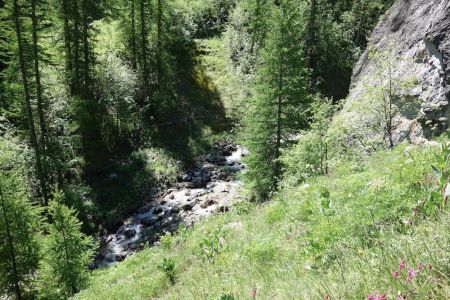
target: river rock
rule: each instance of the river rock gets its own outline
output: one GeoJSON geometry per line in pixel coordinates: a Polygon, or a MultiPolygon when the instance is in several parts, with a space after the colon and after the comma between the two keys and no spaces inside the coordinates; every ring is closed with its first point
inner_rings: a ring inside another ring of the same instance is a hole
{"type": "Polygon", "coordinates": [[[193,208],[193,204],[189,203],[188,203],[184,205],[183,206],[183,210],[186,211],[191,211],[193,208]]]}
{"type": "Polygon", "coordinates": [[[208,207],[213,205],[216,204],[216,201],[212,199],[209,199],[205,200],[201,205],[200,204],[201,208],[205,209],[208,208],[208,207]]]}
{"type": "Polygon", "coordinates": [[[216,164],[221,164],[225,162],[226,162],[226,158],[222,156],[208,155],[207,160],[208,162],[216,164]]]}
{"type": "Polygon", "coordinates": [[[157,215],[163,212],[163,208],[161,207],[156,207],[153,209],[153,213],[157,215]]]}
{"type": "Polygon", "coordinates": [[[136,234],[136,230],[133,228],[127,228],[126,230],[125,228],[124,234],[126,238],[131,238],[135,236],[136,234]]]}
{"type": "Polygon", "coordinates": [[[150,216],[141,217],[139,220],[140,224],[142,224],[144,226],[148,227],[152,226],[158,221],[158,217],[152,215],[150,216]]]}

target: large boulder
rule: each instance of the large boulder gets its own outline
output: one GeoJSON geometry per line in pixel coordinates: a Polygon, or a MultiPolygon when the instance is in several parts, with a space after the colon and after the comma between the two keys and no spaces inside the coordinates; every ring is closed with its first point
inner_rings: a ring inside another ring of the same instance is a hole
{"type": "MultiPolygon", "coordinates": [[[[364,53],[355,67],[353,75],[350,94],[338,119],[347,127],[347,133],[358,130],[358,126],[354,126],[356,122],[360,122],[365,117],[355,111],[355,103],[362,101],[369,87],[378,85],[375,79],[379,70],[376,60],[370,55],[371,51],[382,52],[388,52],[388,56],[398,58],[391,72],[393,78],[406,81],[407,78],[415,78],[415,84],[401,91],[402,103],[406,103],[394,120],[393,141],[397,143],[408,140],[414,143],[419,143],[435,134],[441,133],[448,127],[450,90],[450,0],[397,0],[393,6],[380,21],[372,34],[369,48],[364,53]]],[[[382,140],[382,134],[378,133],[382,140]]]]}

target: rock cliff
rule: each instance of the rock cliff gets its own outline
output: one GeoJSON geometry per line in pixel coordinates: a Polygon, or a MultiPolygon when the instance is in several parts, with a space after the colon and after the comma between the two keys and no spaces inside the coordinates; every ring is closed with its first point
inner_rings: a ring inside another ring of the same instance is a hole
{"type": "Polygon", "coordinates": [[[354,70],[350,94],[345,104],[341,116],[349,115],[346,122],[354,122],[355,110],[354,112],[355,102],[361,101],[369,87],[378,85],[373,78],[377,67],[370,53],[374,50],[378,52],[389,52],[389,56],[398,58],[398,62],[391,72],[394,78],[402,78],[415,77],[415,84],[410,88],[401,92],[401,97],[417,105],[409,105],[407,110],[400,108],[400,112],[395,119],[393,136],[395,144],[407,139],[413,142],[421,142],[425,138],[429,138],[433,135],[441,133],[448,128],[448,120],[450,116],[449,102],[450,98],[450,0],[398,0],[380,21],[371,37],[371,45],[361,57],[354,70]],[[353,117],[349,116],[353,113],[353,117]]]}

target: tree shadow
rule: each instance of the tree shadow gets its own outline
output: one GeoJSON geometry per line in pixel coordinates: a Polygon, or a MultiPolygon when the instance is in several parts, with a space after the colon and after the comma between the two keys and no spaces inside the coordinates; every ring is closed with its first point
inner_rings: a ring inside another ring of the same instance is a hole
{"type": "Polygon", "coordinates": [[[200,56],[202,50],[195,47],[179,51],[176,56],[176,62],[178,69],[178,73],[176,74],[175,93],[173,101],[163,113],[157,114],[160,115],[153,126],[152,139],[152,144],[167,149],[175,157],[181,160],[187,165],[192,165],[195,157],[200,152],[208,150],[210,146],[209,139],[211,135],[220,134],[229,131],[233,125],[231,119],[227,117],[224,106],[222,102],[217,88],[207,74],[205,66],[201,62],[200,56]]]}

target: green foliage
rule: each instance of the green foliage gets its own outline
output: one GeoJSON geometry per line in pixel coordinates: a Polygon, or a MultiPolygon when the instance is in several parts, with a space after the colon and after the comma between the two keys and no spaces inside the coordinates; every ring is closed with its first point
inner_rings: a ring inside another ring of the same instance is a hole
{"type": "Polygon", "coordinates": [[[362,78],[364,86],[358,99],[348,99],[343,109],[334,120],[329,133],[334,139],[344,147],[343,151],[347,153],[356,152],[364,152],[369,153],[384,148],[391,148],[395,145],[394,136],[394,130],[398,122],[397,118],[403,115],[413,114],[418,111],[419,103],[418,99],[406,97],[403,97],[404,91],[408,91],[414,87],[416,83],[416,78],[406,77],[402,74],[394,71],[399,68],[408,68],[413,62],[408,58],[403,58],[399,57],[389,49],[389,44],[386,50],[381,52],[369,48],[370,58],[374,65],[374,69],[372,73],[362,78]]]}
{"type": "Polygon", "coordinates": [[[450,236],[448,229],[450,221],[447,209],[438,211],[433,218],[413,214],[418,200],[425,199],[435,187],[430,181],[431,172],[430,165],[437,165],[435,154],[440,153],[440,149],[432,146],[414,146],[402,145],[390,151],[381,151],[368,158],[355,170],[355,161],[342,160],[335,163],[328,176],[311,178],[305,184],[287,186],[279,192],[279,198],[284,200],[255,207],[250,214],[240,214],[232,211],[208,219],[188,230],[190,237],[169,248],[157,247],[145,250],[113,268],[93,272],[93,286],[77,295],[76,299],[115,299],[132,298],[141,299],[156,298],[217,299],[225,293],[237,298],[248,298],[256,288],[258,298],[324,299],[327,295],[332,299],[365,299],[370,293],[386,293],[387,297],[396,299],[399,290],[403,296],[423,298],[447,299],[450,294],[448,279],[449,244],[450,236]],[[198,252],[199,243],[205,238],[205,232],[214,232],[218,224],[230,224],[236,222],[244,223],[239,229],[226,231],[226,251],[221,251],[213,263],[205,264],[201,256],[191,255],[198,252]],[[160,278],[156,268],[162,257],[170,257],[177,262],[177,284],[173,287],[167,287],[166,280],[160,278]],[[284,216],[273,223],[268,223],[266,215],[281,202],[284,206],[284,216]],[[402,269],[399,279],[395,279],[391,273],[399,270],[399,262],[406,261],[407,269],[402,269]],[[406,281],[408,268],[414,268],[417,274],[410,282],[406,281]],[[420,263],[427,269],[419,271],[420,263]]]}
{"type": "MultiPolygon", "coordinates": [[[[422,207],[424,211],[427,215],[433,215],[437,213],[441,209],[445,209],[447,204],[450,191],[449,183],[450,175],[450,146],[449,142],[441,143],[441,153],[435,154],[436,164],[431,166],[433,171],[433,177],[435,182],[436,188],[430,193],[428,198],[425,202],[422,207]]],[[[450,133],[448,133],[448,134],[450,138],[450,133]]]]}
{"type": "Polygon", "coordinates": [[[216,257],[220,254],[224,247],[224,240],[223,235],[222,228],[219,228],[210,233],[205,237],[202,240],[199,245],[200,250],[199,253],[203,261],[211,263],[215,261],[216,257]]]}
{"type": "Polygon", "coordinates": [[[235,297],[231,294],[222,294],[219,298],[219,300],[235,300],[235,297]]]}
{"type": "Polygon", "coordinates": [[[249,150],[250,154],[246,161],[250,168],[245,174],[246,182],[257,200],[267,199],[277,188],[278,181],[281,175],[280,152],[283,144],[288,144],[290,139],[297,131],[306,126],[307,120],[306,112],[310,101],[307,91],[308,83],[302,44],[297,41],[299,34],[299,28],[293,24],[301,21],[301,15],[295,1],[285,1],[278,7],[274,7],[270,24],[270,30],[262,53],[263,60],[258,72],[254,96],[250,101],[244,120],[244,135],[245,144],[249,150]]]}
{"type": "Polygon", "coordinates": [[[164,258],[162,263],[158,266],[158,269],[162,272],[163,272],[166,277],[172,285],[175,284],[175,262],[170,258],[164,258]]]}
{"type": "Polygon", "coordinates": [[[0,138],[0,287],[2,291],[8,295],[15,293],[17,298],[31,291],[32,274],[36,271],[39,259],[39,250],[40,246],[39,237],[42,221],[40,215],[42,211],[27,200],[27,192],[23,176],[23,162],[26,153],[22,145],[0,138]]]}
{"type": "Polygon", "coordinates": [[[162,237],[161,235],[160,242],[159,240],[161,246],[167,249],[168,249],[172,246],[173,240],[172,236],[170,232],[166,232],[162,237]]]}
{"type": "Polygon", "coordinates": [[[331,123],[331,120],[336,109],[330,100],[318,98],[311,106],[312,122],[309,129],[300,134],[297,144],[283,153],[282,159],[284,168],[285,184],[297,184],[309,178],[327,174],[329,167],[329,162],[332,158],[333,154],[333,150],[331,141],[332,137],[329,136],[327,131],[331,123]]]}
{"type": "Polygon", "coordinates": [[[81,232],[81,225],[76,216],[76,211],[67,207],[63,204],[63,196],[61,192],[56,192],[53,197],[54,199],[49,203],[48,212],[52,222],[46,225],[47,235],[43,238],[42,259],[39,265],[38,278],[37,282],[38,288],[38,297],[45,299],[66,299],[87,286],[89,278],[88,266],[91,262],[94,251],[94,243],[92,238],[87,236],[81,232]]]}

